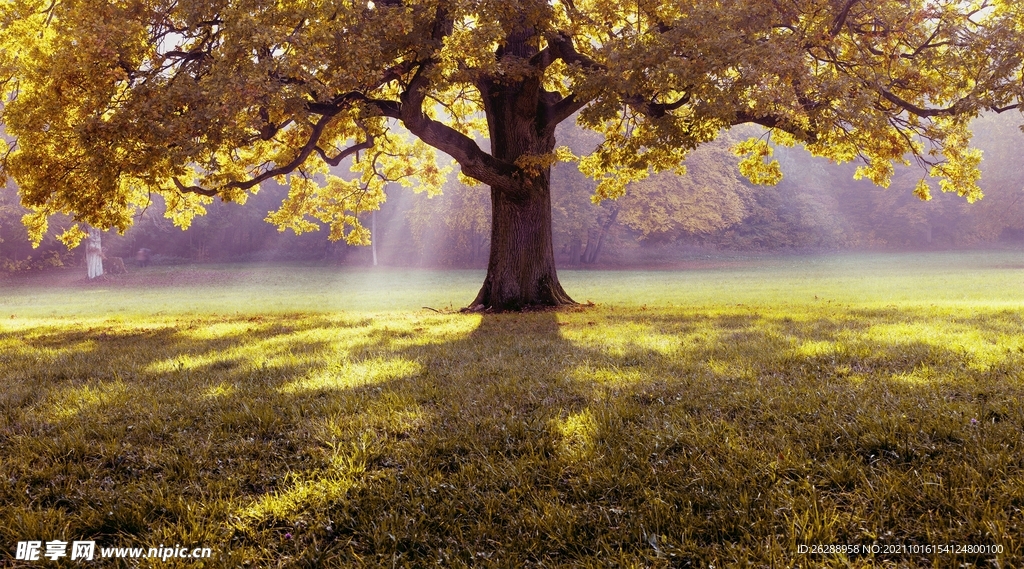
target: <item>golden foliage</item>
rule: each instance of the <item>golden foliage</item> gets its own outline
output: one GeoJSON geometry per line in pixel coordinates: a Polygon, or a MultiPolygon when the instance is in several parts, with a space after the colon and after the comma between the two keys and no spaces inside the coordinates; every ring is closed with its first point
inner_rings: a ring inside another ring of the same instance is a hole
{"type": "MultiPolygon", "coordinates": [[[[596,149],[580,158],[580,169],[598,181],[594,201],[625,196],[628,184],[680,166],[692,150],[717,138],[724,128],[749,122],[768,127],[778,145],[804,144],[814,154],[836,162],[863,161],[857,175],[885,187],[896,165],[918,161],[943,191],[977,200],[980,154],[970,148],[969,120],[985,109],[1014,107],[1024,98],[1024,8],[1016,1],[879,0],[871,3],[656,0],[637,4],[595,0],[340,2],[321,0],[283,0],[271,4],[234,0],[214,2],[8,0],[0,5],[0,121],[15,144],[0,143],[0,180],[12,176],[31,215],[25,220],[37,240],[48,216],[64,212],[89,225],[123,231],[155,192],[165,195],[174,221],[185,228],[213,197],[242,203],[264,177],[291,175],[291,195],[267,220],[300,232],[327,224],[332,239],[366,242],[357,215],[378,207],[389,180],[437,191],[446,177],[431,146],[465,153],[456,159],[478,179],[535,174],[572,155],[549,148],[528,148],[498,165],[467,149],[507,118],[486,105],[481,86],[539,90],[532,112],[542,141],[547,119],[560,103],[578,111],[577,122],[604,137],[596,149]],[[354,179],[340,178],[331,168],[350,158],[354,179]],[[526,45],[527,57],[510,53],[512,45],[526,45]],[[418,133],[419,141],[402,130],[401,123],[418,133]]],[[[767,141],[747,141],[736,146],[741,172],[757,184],[776,184],[782,173],[767,141]]]]}

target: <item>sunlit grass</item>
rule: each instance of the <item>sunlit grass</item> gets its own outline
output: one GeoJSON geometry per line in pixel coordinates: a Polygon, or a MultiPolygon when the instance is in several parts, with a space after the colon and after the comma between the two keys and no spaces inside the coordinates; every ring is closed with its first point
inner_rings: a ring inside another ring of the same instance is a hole
{"type": "Polygon", "coordinates": [[[293,393],[304,390],[310,391],[321,390],[339,390],[386,382],[419,374],[421,367],[418,363],[402,358],[387,359],[383,358],[376,358],[359,363],[333,366],[313,371],[297,381],[286,383],[279,390],[283,393],[293,393]]]}
{"type": "Polygon", "coordinates": [[[466,303],[472,296],[478,273],[385,272],[362,276],[291,267],[270,269],[261,280],[136,289],[131,283],[4,289],[0,342],[0,566],[10,563],[17,540],[94,539],[102,544],[146,547],[177,543],[214,548],[213,566],[574,566],[673,567],[1022,566],[1024,558],[1024,271],[1020,253],[926,256],[759,259],[685,272],[564,274],[569,292],[597,307],[525,314],[467,315],[422,310],[466,303]],[[801,544],[965,544],[1002,546],[1003,554],[815,556],[797,554],[801,544]],[[391,299],[355,307],[387,284],[391,299]]]}

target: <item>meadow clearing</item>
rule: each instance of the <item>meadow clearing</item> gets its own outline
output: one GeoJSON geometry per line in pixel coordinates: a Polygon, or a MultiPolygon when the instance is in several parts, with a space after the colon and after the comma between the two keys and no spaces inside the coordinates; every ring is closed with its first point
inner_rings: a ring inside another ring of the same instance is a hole
{"type": "Polygon", "coordinates": [[[459,314],[480,285],[483,271],[345,270],[298,266],[155,267],[93,283],[72,272],[0,279],[0,566],[17,565],[15,543],[26,540],[93,540],[105,547],[211,547],[211,559],[158,562],[107,559],[102,566],[221,567],[463,567],[1024,567],[1024,251],[782,257],[695,261],[683,270],[614,272],[559,271],[566,290],[585,308],[520,314],[459,314]],[[859,547],[859,552],[804,553],[814,545],[859,547]]]}

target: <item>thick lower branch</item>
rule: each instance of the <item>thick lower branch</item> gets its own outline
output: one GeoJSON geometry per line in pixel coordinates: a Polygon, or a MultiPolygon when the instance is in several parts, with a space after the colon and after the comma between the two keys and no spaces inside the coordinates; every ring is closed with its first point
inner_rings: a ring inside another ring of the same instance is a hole
{"type": "MultiPolygon", "coordinates": [[[[289,174],[302,165],[315,151],[320,152],[326,161],[328,159],[318,145],[321,135],[335,114],[325,114],[314,124],[307,141],[292,160],[285,164],[265,171],[248,180],[230,182],[218,188],[204,188],[196,185],[186,186],[176,177],[172,179],[176,187],[180,192],[193,193],[212,197],[228,189],[236,189],[247,190],[256,186],[266,180],[279,176],[289,174]]],[[[369,142],[361,143],[343,151],[339,154],[338,161],[362,148],[367,148],[372,145],[372,137],[369,142]]]]}
{"type": "Polygon", "coordinates": [[[452,156],[460,165],[464,174],[470,176],[499,191],[514,193],[522,187],[516,182],[520,170],[514,165],[503,162],[482,150],[472,138],[440,122],[430,118],[423,112],[423,105],[429,86],[428,72],[436,64],[431,59],[424,62],[418,67],[405,91],[401,94],[401,103],[397,116],[408,130],[426,143],[452,156]]]}
{"type": "Polygon", "coordinates": [[[959,114],[963,106],[968,100],[967,98],[961,99],[949,107],[938,109],[930,109],[917,106],[884,89],[880,89],[879,93],[882,97],[906,111],[920,117],[926,117],[947,116],[959,114]]]}

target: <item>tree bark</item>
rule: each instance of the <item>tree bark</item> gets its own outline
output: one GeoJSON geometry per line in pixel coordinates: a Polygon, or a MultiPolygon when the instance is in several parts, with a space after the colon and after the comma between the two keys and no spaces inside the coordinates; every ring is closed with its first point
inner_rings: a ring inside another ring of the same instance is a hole
{"type": "MultiPolygon", "coordinates": [[[[430,117],[423,109],[430,84],[430,72],[437,62],[431,59],[423,60],[412,75],[397,104],[363,97],[364,101],[376,106],[382,115],[400,120],[410,132],[428,144],[448,154],[458,162],[464,174],[490,186],[492,202],[492,227],[487,277],[470,310],[521,310],[536,306],[555,306],[574,303],[561,287],[555,269],[551,222],[550,167],[545,161],[553,156],[556,125],[586,104],[587,100],[543,89],[544,69],[556,58],[588,65],[565,38],[548,38],[548,47],[539,52],[537,31],[525,23],[520,27],[513,27],[494,54],[514,72],[476,73],[473,80],[481,95],[490,137],[490,153],[486,152],[469,136],[430,117]]],[[[439,9],[432,37],[439,41],[452,31],[454,23],[443,9],[439,9]]]]}
{"type": "Polygon", "coordinates": [[[492,229],[487,274],[482,287],[470,309],[520,310],[536,307],[575,304],[561,286],[556,273],[553,245],[549,176],[546,172],[530,181],[530,190],[523,199],[511,199],[503,192],[492,190],[492,229]]]}
{"type": "MultiPolygon", "coordinates": [[[[497,175],[494,184],[470,172],[475,177],[491,186],[492,224],[487,274],[484,283],[469,309],[520,310],[538,307],[575,304],[561,286],[557,277],[553,244],[550,181],[550,165],[544,165],[555,149],[555,126],[559,120],[552,117],[552,100],[559,95],[543,90],[539,69],[513,80],[507,77],[482,77],[476,82],[481,94],[489,132],[491,160],[504,166],[492,172],[497,175]]],[[[510,57],[526,60],[537,54],[536,46],[530,41],[532,30],[511,33],[496,54],[499,60],[510,57]]],[[[460,161],[465,171],[467,162],[460,161]]]]}

